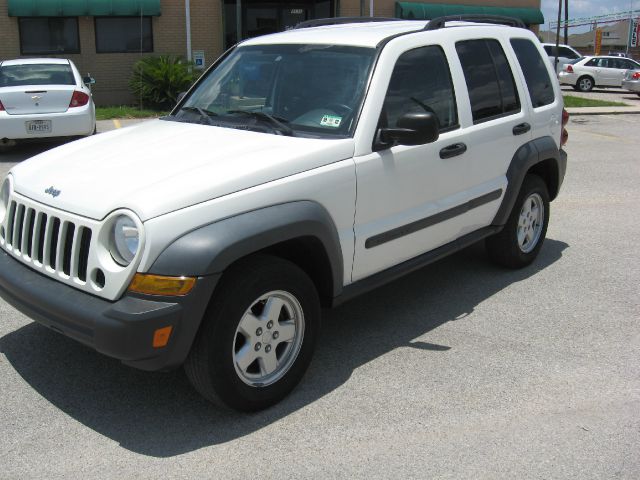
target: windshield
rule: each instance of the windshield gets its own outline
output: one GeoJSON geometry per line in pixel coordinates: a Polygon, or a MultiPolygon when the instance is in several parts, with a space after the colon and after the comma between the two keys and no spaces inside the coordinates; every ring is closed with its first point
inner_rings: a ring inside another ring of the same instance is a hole
{"type": "Polygon", "coordinates": [[[175,120],[186,121],[191,118],[201,123],[238,128],[249,128],[274,133],[291,135],[332,136],[348,136],[352,131],[365,90],[375,50],[368,48],[327,45],[261,45],[238,47],[203,79],[189,97],[174,114],[175,120]],[[210,117],[203,121],[203,115],[210,117]]]}
{"type": "Polygon", "coordinates": [[[22,65],[12,65],[0,67],[0,87],[6,87],[36,85],[75,85],[75,80],[70,66],[62,64],[26,64],[22,65]]]}

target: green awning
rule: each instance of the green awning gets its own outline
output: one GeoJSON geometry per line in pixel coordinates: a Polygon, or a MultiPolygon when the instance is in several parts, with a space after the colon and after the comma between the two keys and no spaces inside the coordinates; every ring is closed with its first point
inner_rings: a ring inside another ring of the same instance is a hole
{"type": "Polygon", "coordinates": [[[8,0],[8,15],[14,17],[46,17],[69,16],[159,16],[161,13],[160,0],[8,0]]]}
{"type": "Polygon", "coordinates": [[[431,19],[442,16],[466,14],[479,14],[496,15],[512,17],[522,20],[526,25],[540,24],[544,24],[544,17],[540,9],[535,8],[513,7],[495,7],[463,5],[408,2],[396,2],[396,8],[395,17],[405,19],[431,19]]]}

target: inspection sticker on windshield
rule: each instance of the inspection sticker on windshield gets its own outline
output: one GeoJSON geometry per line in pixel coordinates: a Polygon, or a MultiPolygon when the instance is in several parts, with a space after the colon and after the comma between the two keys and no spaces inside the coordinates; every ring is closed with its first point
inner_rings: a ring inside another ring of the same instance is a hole
{"type": "Polygon", "coordinates": [[[320,123],[321,126],[331,127],[335,128],[339,127],[341,123],[342,117],[338,116],[330,115],[324,115],[321,120],[320,123]]]}

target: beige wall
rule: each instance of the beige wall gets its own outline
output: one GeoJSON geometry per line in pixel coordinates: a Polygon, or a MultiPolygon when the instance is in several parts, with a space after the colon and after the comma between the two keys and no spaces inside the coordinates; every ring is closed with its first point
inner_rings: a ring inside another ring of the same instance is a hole
{"type": "MultiPolygon", "coordinates": [[[[473,5],[508,7],[523,7],[540,8],[541,0],[434,0],[432,1],[422,0],[425,3],[439,3],[450,4],[473,5]]],[[[396,0],[374,0],[374,12],[375,16],[386,17],[394,17],[396,0]]],[[[340,16],[360,16],[360,0],[340,0],[340,16]]],[[[365,15],[369,15],[369,0],[365,0],[365,15]]],[[[419,2],[420,0],[412,0],[419,2]]]]}
{"type": "MultiPolygon", "coordinates": [[[[93,88],[95,103],[101,105],[134,104],[135,100],[129,92],[128,83],[134,63],[144,55],[153,55],[168,54],[186,57],[186,28],[184,2],[175,0],[161,0],[162,16],[152,18],[154,51],[150,53],[96,53],[94,17],[78,17],[78,23],[81,53],[63,55],[75,63],[82,74],[90,73],[97,81],[93,88]]],[[[200,0],[191,0],[191,13],[192,50],[204,50],[207,65],[211,64],[222,51],[222,28],[221,5],[220,1],[200,0]]],[[[20,57],[18,18],[8,17],[7,0],[0,0],[0,60],[20,57]]]]}

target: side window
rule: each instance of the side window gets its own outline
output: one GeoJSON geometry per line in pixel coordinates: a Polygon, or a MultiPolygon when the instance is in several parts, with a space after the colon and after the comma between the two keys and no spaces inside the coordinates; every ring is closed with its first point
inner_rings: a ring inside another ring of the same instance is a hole
{"type": "Polygon", "coordinates": [[[564,47],[560,47],[560,56],[566,58],[571,59],[575,59],[580,58],[579,56],[574,53],[571,49],[564,47]]]}
{"type": "Polygon", "coordinates": [[[456,102],[448,62],[442,49],[438,46],[428,46],[414,49],[403,53],[396,62],[389,84],[381,114],[381,124],[391,128],[396,127],[398,119],[405,113],[427,111],[435,113],[439,121],[441,131],[446,129],[455,128],[458,123],[456,102]]]}
{"type": "Polygon", "coordinates": [[[598,59],[596,58],[594,58],[590,60],[585,64],[585,66],[592,67],[597,67],[598,65],[598,59]]]}
{"type": "Polygon", "coordinates": [[[506,57],[500,44],[497,40],[483,39],[457,42],[456,47],[463,69],[470,98],[474,123],[479,123],[495,117],[516,113],[520,110],[520,104],[514,79],[506,57]]]}
{"type": "Polygon", "coordinates": [[[544,46],[544,49],[547,54],[547,55],[552,56],[553,52],[553,47],[549,46],[544,46]]]}
{"type": "Polygon", "coordinates": [[[549,75],[544,61],[534,43],[526,39],[512,39],[511,44],[514,50],[525,77],[530,97],[534,108],[550,104],[554,101],[554,93],[549,75]]]}

